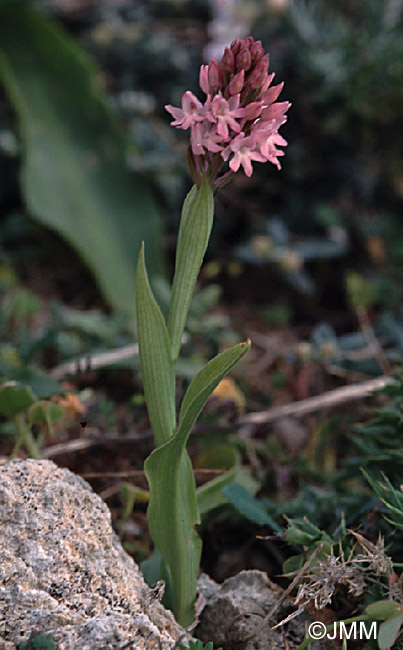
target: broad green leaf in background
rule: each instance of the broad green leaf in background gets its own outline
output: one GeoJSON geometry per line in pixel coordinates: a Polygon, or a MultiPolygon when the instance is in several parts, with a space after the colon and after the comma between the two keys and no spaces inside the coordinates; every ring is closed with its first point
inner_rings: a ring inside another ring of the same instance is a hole
{"type": "Polygon", "coordinates": [[[392,647],[394,643],[399,635],[403,624],[403,615],[400,611],[400,613],[392,617],[386,619],[379,627],[377,639],[379,650],[387,650],[392,647]]]}
{"type": "Polygon", "coordinates": [[[145,462],[145,470],[150,490],[150,500],[147,515],[151,535],[164,560],[169,573],[173,601],[171,607],[178,621],[184,626],[190,625],[194,618],[193,606],[196,596],[196,583],[201,551],[201,543],[194,528],[200,522],[192,467],[185,447],[192,427],[211,393],[221,380],[249,349],[250,341],[236,345],[223,352],[213,359],[198,373],[189,386],[182,403],[178,427],[175,433],[168,442],[154,450],[145,462]]]}
{"type": "Polygon", "coordinates": [[[128,172],[125,160],[125,143],[98,85],[97,70],[89,58],[75,42],[58,27],[28,4],[14,0],[0,4],[0,76],[20,121],[23,149],[22,188],[29,211],[41,223],[57,231],[76,249],[93,273],[106,299],[114,309],[125,314],[134,328],[134,301],[135,255],[144,239],[150,253],[150,277],[163,271],[159,243],[159,221],[155,202],[146,180],[140,174],[128,172]]]}
{"type": "Polygon", "coordinates": [[[144,389],[144,393],[147,405],[149,417],[157,447],[166,442],[173,433],[176,425],[175,400],[175,380],[174,365],[171,359],[169,337],[163,316],[151,290],[145,265],[144,252],[144,246],[142,246],[139,256],[137,270],[136,296],[137,325],[139,345],[139,351],[144,389]]]}
{"type": "Polygon", "coordinates": [[[213,222],[214,210],[214,201],[212,189],[207,178],[204,177],[199,188],[194,185],[186,197],[183,207],[177,246],[175,268],[168,321],[168,330],[171,341],[171,351],[173,360],[176,361],[178,357],[183,333],[196,282],[208,243],[213,222]]]}
{"type": "Polygon", "coordinates": [[[16,381],[20,384],[25,385],[31,389],[38,399],[48,399],[53,395],[59,393],[64,393],[65,390],[57,381],[42,370],[32,365],[25,365],[24,367],[16,369],[8,378],[16,381]]]}
{"type": "Polygon", "coordinates": [[[12,418],[16,415],[25,411],[29,407],[36,402],[36,398],[29,387],[19,385],[14,382],[10,382],[2,385],[0,388],[0,414],[8,418],[12,418]]]}
{"type": "Polygon", "coordinates": [[[382,620],[393,618],[398,615],[402,613],[401,610],[400,605],[398,602],[390,600],[380,600],[372,603],[366,607],[365,612],[369,617],[382,620]]]}

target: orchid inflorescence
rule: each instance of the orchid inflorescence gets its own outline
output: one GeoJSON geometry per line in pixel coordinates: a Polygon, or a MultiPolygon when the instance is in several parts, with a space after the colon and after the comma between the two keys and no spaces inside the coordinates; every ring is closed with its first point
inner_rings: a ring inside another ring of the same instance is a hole
{"type": "Polygon", "coordinates": [[[172,125],[185,130],[191,129],[190,144],[188,151],[188,163],[194,181],[199,184],[201,175],[207,175],[215,187],[222,187],[236,171],[242,166],[247,176],[252,176],[252,161],[264,162],[268,161],[281,168],[278,158],[285,153],[276,147],[288,145],[286,141],[277,131],[287,118],[285,114],[290,106],[289,101],[275,102],[283,89],[283,83],[273,86],[274,73],[268,74],[269,54],[265,55],[261,42],[249,37],[244,39],[236,39],[230,47],[226,47],[220,64],[214,59],[207,65],[202,65],[200,71],[200,88],[208,97],[203,105],[191,91],[184,92],[181,109],[167,104],[166,109],[174,118],[172,125]],[[217,177],[225,162],[229,162],[229,170],[217,177]]]}

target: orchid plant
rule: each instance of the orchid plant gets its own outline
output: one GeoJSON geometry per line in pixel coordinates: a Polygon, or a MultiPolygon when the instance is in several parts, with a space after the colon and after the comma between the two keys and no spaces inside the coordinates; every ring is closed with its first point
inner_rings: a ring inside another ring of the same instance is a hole
{"type": "Polygon", "coordinates": [[[185,130],[190,129],[190,144],[187,151],[188,165],[194,184],[184,202],[178,238],[175,267],[168,319],[166,323],[152,292],[146,271],[143,246],[138,259],[136,303],[139,349],[145,397],[156,446],[144,464],[150,490],[150,499],[147,514],[151,536],[161,556],[161,577],[165,579],[169,605],[180,623],[186,627],[193,622],[197,577],[201,553],[201,542],[195,529],[200,520],[195,481],[186,446],[191,430],[207,400],[220,381],[250,348],[250,340],[225,350],[209,362],[193,379],[183,399],[177,419],[175,399],[175,364],[178,358],[189,308],[213,224],[213,192],[229,181],[241,166],[248,177],[253,173],[252,162],[270,162],[280,169],[279,157],[285,153],[277,147],[288,144],[277,131],[286,120],[289,102],[276,102],[284,84],[272,85],[274,74],[268,74],[269,54],[265,54],[260,42],[249,37],[235,40],[225,51],[220,63],[214,59],[200,70],[200,87],[207,97],[204,104],[189,90],[183,96],[181,109],[169,105],[165,108],[174,118],[172,125],[185,130]]]}

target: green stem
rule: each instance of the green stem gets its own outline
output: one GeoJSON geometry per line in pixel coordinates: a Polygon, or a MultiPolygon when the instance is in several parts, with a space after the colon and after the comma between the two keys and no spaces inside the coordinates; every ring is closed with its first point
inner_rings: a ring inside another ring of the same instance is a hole
{"type": "Polygon", "coordinates": [[[26,433],[25,440],[25,445],[28,452],[29,456],[37,460],[41,460],[41,454],[39,448],[30,428],[28,428],[26,433]]]}
{"type": "Polygon", "coordinates": [[[37,444],[32,434],[30,425],[27,422],[24,414],[19,412],[13,419],[16,430],[17,440],[11,454],[11,458],[16,458],[21,446],[25,446],[29,456],[35,459],[40,459],[41,457],[37,444]]]}
{"type": "Polygon", "coordinates": [[[214,205],[212,188],[207,177],[203,176],[200,187],[193,186],[186,198],[183,207],[176,254],[175,268],[168,321],[168,331],[171,343],[171,360],[175,363],[179,355],[181,341],[197,279],[208,243],[213,222],[213,215],[214,205]]]}

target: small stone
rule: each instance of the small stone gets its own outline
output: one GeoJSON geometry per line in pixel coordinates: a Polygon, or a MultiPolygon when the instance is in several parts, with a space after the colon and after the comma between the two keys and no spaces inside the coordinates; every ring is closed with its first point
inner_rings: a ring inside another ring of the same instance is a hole
{"type": "Polygon", "coordinates": [[[28,640],[33,630],[48,633],[53,639],[58,650],[118,650],[131,641],[130,649],[168,650],[184,632],[146,584],[136,564],[125,552],[111,526],[111,517],[107,506],[83,479],[47,460],[13,460],[0,467],[0,650],[16,650],[22,642],[28,640]]]}
{"type": "MultiPolygon", "coordinates": [[[[306,627],[314,620],[308,613],[304,612],[281,627],[272,628],[288,617],[295,609],[292,598],[284,596],[283,589],[271,581],[265,573],[257,570],[245,570],[219,584],[203,573],[198,580],[199,599],[203,602],[204,608],[199,614],[200,622],[194,633],[205,643],[214,639],[214,645],[223,647],[227,650],[280,650],[284,649],[295,650],[304,639],[306,627]],[[276,608],[271,619],[265,620],[266,616],[276,608]],[[283,598],[283,602],[278,602],[283,598]]],[[[315,641],[310,646],[310,650],[330,650],[338,646],[327,640],[321,642],[315,641]]]]}

